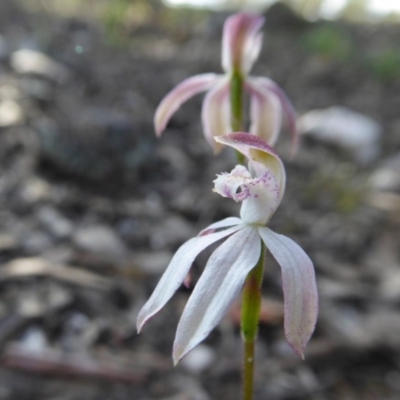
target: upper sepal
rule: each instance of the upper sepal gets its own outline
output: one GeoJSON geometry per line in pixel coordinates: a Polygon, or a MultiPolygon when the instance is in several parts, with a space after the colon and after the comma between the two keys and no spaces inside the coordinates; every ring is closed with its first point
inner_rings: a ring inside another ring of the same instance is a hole
{"type": "Polygon", "coordinates": [[[228,18],[224,24],[222,46],[222,65],[224,70],[229,73],[235,70],[245,75],[249,72],[254,62],[257,58],[261,49],[262,41],[262,35],[259,31],[264,23],[264,18],[258,15],[249,13],[238,13],[228,18]]]}

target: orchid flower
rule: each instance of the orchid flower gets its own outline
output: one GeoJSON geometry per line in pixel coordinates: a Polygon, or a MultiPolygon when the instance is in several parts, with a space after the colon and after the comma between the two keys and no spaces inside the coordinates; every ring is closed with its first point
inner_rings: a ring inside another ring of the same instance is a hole
{"type": "Polygon", "coordinates": [[[249,169],[241,165],[236,166],[232,172],[219,175],[215,181],[214,191],[221,195],[242,203],[240,217],[231,217],[210,225],[196,237],[189,240],[179,248],[150,298],[140,311],[137,320],[138,332],[142,329],[145,323],[163,307],[185,280],[193,262],[199,253],[212,244],[223,238],[227,238],[212,254],[185,307],[179,322],[173,349],[173,357],[175,364],[194,347],[208,336],[210,332],[222,319],[240,292],[247,276],[259,260],[262,241],[281,267],[284,298],[284,324],[287,341],[297,354],[303,356],[305,347],[315,327],[318,309],[318,298],[313,263],[303,250],[292,240],[271,230],[265,226],[281,202],[285,187],[286,176],[282,162],[272,149],[260,138],[250,134],[239,132],[217,137],[220,143],[231,146],[249,158],[249,169]]]}
{"type": "Polygon", "coordinates": [[[172,116],[184,102],[200,92],[207,91],[202,108],[202,120],[205,137],[215,152],[219,152],[222,146],[214,140],[214,137],[226,134],[233,131],[231,124],[230,83],[233,73],[238,73],[243,77],[245,90],[250,96],[250,112],[251,120],[250,133],[259,136],[271,146],[275,144],[282,125],[282,114],[286,116],[295,147],[297,146],[296,123],[296,117],[293,107],[280,87],[270,79],[262,77],[253,77],[248,75],[261,50],[262,40],[262,34],[259,32],[264,22],[264,18],[255,14],[239,13],[228,18],[224,25],[222,44],[222,65],[225,75],[210,73],[197,75],[184,80],[165,97],[157,108],[154,121],[157,135],[160,136],[172,116]]]}

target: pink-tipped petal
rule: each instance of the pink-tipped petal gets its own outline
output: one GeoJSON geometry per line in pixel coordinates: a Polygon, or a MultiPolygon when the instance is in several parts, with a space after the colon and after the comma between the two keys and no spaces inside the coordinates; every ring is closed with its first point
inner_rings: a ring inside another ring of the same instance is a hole
{"type": "Polygon", "coordinates": [[[187,79],[182,82],[166,95],[159,105],[156,111],[154,120],[155,128],[157,135],[160,136],[171,117],[179,108],[182,104],[192,97],[199,93],[209,90],[219,79],[218,75],[211,73],[197,75],[187,79]]]}
{"type": "Polygon", "coordinates": [[[231,226],[235,226],[243,223],[243,222],[240,218],[234,217],[229,217],[225,219],[217,222],[210,225],[199,233],[198,236],[202,236],[207,235],[214,232],[215,230],[228,227],[231,226]]]}
{"type": "Polygon", "coordinates": [[[256,14],[244,13],[238,13],[228,18],[224,25],[222,44],[222,65],[224,70],[229,73],[234,69],[237,69],[246,75],[250,70],[261,49],[262,39],[261,35],[259,31],[264,23],[264,18],[256,14]]]}
{"type": "Polygon", "coordinates": [[[250,93],[251,104],[250,107],[250,113],[251,123],[250,132],[255,135],[260,137],[272,146],[275,144],[281,129],[282,121],[282,108],[279,100],[275,94],[270,91],[265,90],[261,90],[262,88],[248,81],[246,85],[247,89],[250,93]]]}
{"type": "Polygon", "coordinates": [[[231,131],[230,118],[231,120],[229,89],[229,79],[223,79],[208,92],[205,97],[202,108],[202,120],[205,137],[207,141],[211,146],[216,154],[223,148],[220,144],[215,142],[214,137],[226,134],[231,131]]]}
{"type": "Polygon", "coordinates": [[[175,254],[151,296],[140,311],[137,318],[137,329],[139,333],[146,322],[160,310],[169,300],[184,281],[194,260],[201,251],[217,241],[239,230],[241,226],[235,226],[228,229],[207,235],[193,238],[183,244],[175,254]]]}
{"type": "Polygon", "coordinates": [[[283,197],[286,180],[286,173],[282,162],[279,157],[271,147],[261,138],[252,134],[244,132],[235,132],[222,136],[216,137],[215,140],[225,145],[231,146],[246,156],[251,161],[255,164],[258,163],[262,166],[261,170],[264,168],[271,171],[277,180],[280,191],[279,198],[279,203],[283,197]]]}
{"type": "Polygon", "coordinates": [[[293,241],[287,237],[275,233],[268,228],[261,226],[258,230],[261,237],[265,244],[279,264],[282,271],[282,281],[284,296],[284,316],[285,334],[288,342],[295,352],[304,358],[304,349],[314,330],[318,313],[318,295],[316,283],[314,267],[312,262],[305,252],[293,241]]]}
{"type": "Polygon", "coordinates": [[[175,364],[194,347],[207,337],[210,332],[221,320],[238,295],[249,272],[256,264],[260,256],[261,242],[257,230],[251,227],[246,227],[230,237],[214,251],[209,260],[204,271],[195,287],[184,310],[178,325],[173,351],[173,358],[175,364]]]}
{"type": "Polygon", "coordinates": [[[253,86],[257,86],[259,89],[265,93],[269,93],[274,95],[278,98],[287,122],[287,126],[292,138],[292,152],[293,154],[297,151],[299,142],[299,138],[296,121],[297,117],[296,113],[292,104],[285,93],[275,82],[268,78],[262,77],[248,79],[253,86]]]}

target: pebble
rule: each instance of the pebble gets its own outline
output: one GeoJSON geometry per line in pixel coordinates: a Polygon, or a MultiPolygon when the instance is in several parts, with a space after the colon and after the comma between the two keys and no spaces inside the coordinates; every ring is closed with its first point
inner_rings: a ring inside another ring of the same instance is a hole
{"type": "Polygon", "coordinates": [[[35,50],[27,49],[22,49],[12,53],[10,62],[13,69],[20,74],[35,74],[56,82],[60,82],[65,80],[68,74],[68,70],[62,65],[43,53],[35,50]]]}
{"type": "Polygon", "coordinates": [[[112,229],[104,225],[93,225],[91,226],[81,227],[74,233],[73,240],[74,244],[81,250],[87,253],[102,262],[109,263],[114,265],[121,266],[126,263],[128,256],[128,252],[123,242],[112,229]]]}
{"type": "Polygon", "coordinates": [[[383,162],[372,174],[369,180],[369,183],[372,188],[379,191],[387,191],[400,192],[400,153],[398,153],[383,162]]]}
{"type": "Polygon", "coordinates": [[[151,245],[153,249],[163,249],[171,246],[175,246],[183,244],[183,242],[196,235],[191,224],[187,220],[182,217],[178,215],[170,215],[162,220],[161,224],[158,225],[151,238],[151,245]]]}
{"type": "Polygon", "coordinates": [[[24,333],[21,338],[19,342],[19,346],[20,346],[27,352],[42,353],[48,346],[48,342],[42,329],[36,326],[30,326],[24,333]]]}
{"type": "Polygon", "coordinates": [[[5,36],[0,35],[0,59],[6,58],[8,54],[8,46],[5,38],[3,37],[5,36]]]}
{"type": "Polygon", "coordinates": [[[200,373],[205,370],[209,368],[215,359],[215,354],[212,348],[208,346],[204,345],[198,345],[187,355],[185,357],[181,362],[182,366],[191,372],[196,373],[200,373]]]}
{"type": "Polygon", "coordinates": [[[343,107],[335,106],[327,109],[310,111],[299,118],[298,127],[300,133],[310,136],[325,143],[332,144],[351,151],[354,155],[356,161],[362,164],[370,163],[378,157],[380,153],[380,141],[382,129],[379,123],[373,119],[367,116],[343,107]]]}
{"type": "Polygon", "coordinates": [[[22,122],[24,118],[24,115],[22,109],[18,103],[12,100],[5,100],[0,103],[0,128],[10,127],[18,124],[22,122]]]}
{"type": "Polygon", "coordinates": [[[149,274],[155,274],[157,275],[164,272],[173,256],[172,252],[166,251],[160,251],[158,252],[152,252],[148,253],[144,252],[135,252],[133,258],[134,262],[144,273],[149,274]]]}
{"type": "Polygon", "coordinates": [[[38,231],[32,231],[28,232],[22,242],[22,247],[25,252],[29,255],[35,255],[40,254],[44,251],[52,247],[53,246],[53,242],[50,236],[44,232],[38,231]]]}
{"type": "Polygon", "coordinates": [[[39,210],[38,215],[39,220],[49,232],[57,238],[63,239],[68,237],[72,234],[73,230],[73,226],[72,222],[67,219],[58,212],[55,208],[48,206],[44,206],[39,210]]]}

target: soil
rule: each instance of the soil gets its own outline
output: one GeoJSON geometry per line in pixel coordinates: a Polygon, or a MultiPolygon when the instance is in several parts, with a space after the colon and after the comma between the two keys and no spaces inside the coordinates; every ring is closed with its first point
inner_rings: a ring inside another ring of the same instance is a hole
{"type": "MultiPolygon", "coordinates": [[[[0,399],[99,400],[104,399],[227,400],[240,398],[241,347],[237,304],[214,332],[176,368],[172,366],[171,351],[177,322],[192,288],[181,288],[167,306],[137,336],[134,319],[178,247],[210,223],[238,213],[238,205],[211,192],[215,174],[233,169],[235,156],[226,149],[215,158],[203,137],[200,119],[202,96],[194,97],[175,114],[160,141],[154,136],[153,113],[164,94],[184,79],[195,74],[220,71],[220,36],[226,12],[166,11],[159,5],[150,19],[140,24],[108,28],[94,18],[61,16],[48,10],[28,11],[10,0],[0,2],[0,399]],[[30,49],[48,56],[38,68],[21,59],[21,49],[30,49]]],[[[296,157],[290,159],[290,136],[284,131],[276,147],[285,162],[288,178],[286,196],[269,227],[292,238],[303,247],[315,263],[320,297],[320,317],[303,362],[285,343],[282,324],[283,312],[279,268],[270,256],[263,286],[264,300],[257,347],[255,400],[392,400],[400,398],[400,345],[399,182],[384,192],[372,184],[372,177],[390,160],[400,157],[400,72],[396,56],[399,25],[353,25],[342,22],[306,22],[279,5],[266,11],[265,44],[252,74],[271,77],[285,90],[299,113],[339,105],[374,118],[382,128],[379,158],[361,164],[352,152],[305,135],[296,157]]],[[[193,265],[193,282],[198,278],[210,251],[203,252],[193,265]]]]}

